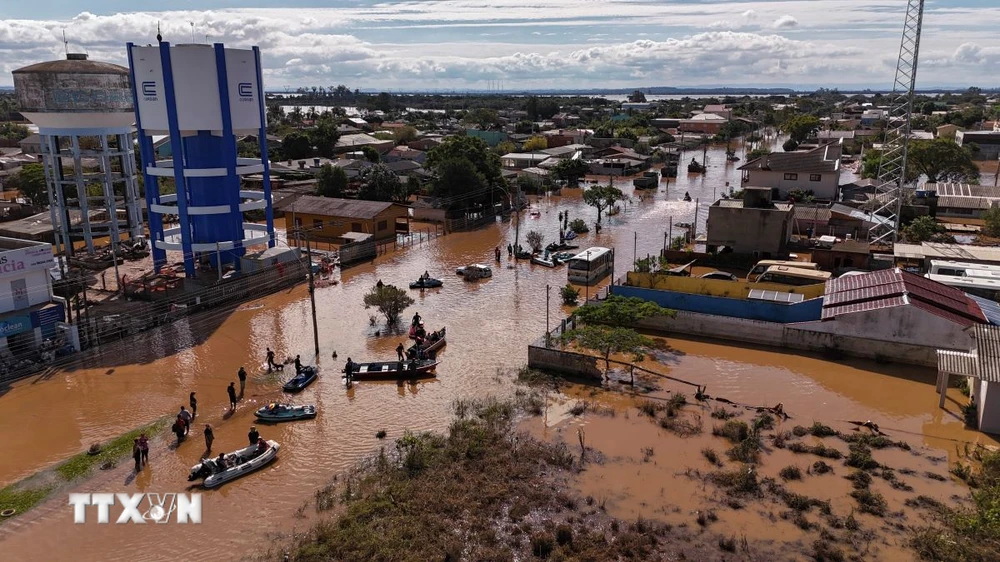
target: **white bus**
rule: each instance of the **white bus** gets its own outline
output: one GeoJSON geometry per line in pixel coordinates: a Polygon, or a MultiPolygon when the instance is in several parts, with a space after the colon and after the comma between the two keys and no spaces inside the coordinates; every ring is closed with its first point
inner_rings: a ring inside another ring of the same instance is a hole
{"type": "Polygon", "coordinates": [[[782,266],[772,266],[757,278],[756,282],[763,283],[763,282],[797,286],[803,286],[824,283],[832,277],[831,273],[822,271],[782,266]]]}
{"type": "Polygon", "coordinates": [[[568,262],[568,281],[576,284],[589,285],[601,280],[609,275],[613,270],[614,253],[612,249],[601,247],[592,247],[574,256],[568,262]]]}
{"type": "Polygon", "coordinates": [[[776,266],[797,268],[816,271],[820,268],[816,263],[808,262],[773,260],[761,260],[751,269],[747,276],[747,280],[751,280],[767,271],[771,267],[776,267],[776,266]]]}
{"type": "Polygon", "coordinates": [[[931,260],[931,266],[928,274],[938,275],[964,277],[972,277],[995,278],[1000,279],[1000,266],[977,264],[964,262],[945,260],[931,260]]]}
{"type": "Polygon", "coordinates": [[[995,278],[972,276],[963,276],[932,274],[926,274],[925,277],[932,280],[961,290],[967,293],[992,300],[998,300],[1000,297],[1000,278],[995,278]]]}

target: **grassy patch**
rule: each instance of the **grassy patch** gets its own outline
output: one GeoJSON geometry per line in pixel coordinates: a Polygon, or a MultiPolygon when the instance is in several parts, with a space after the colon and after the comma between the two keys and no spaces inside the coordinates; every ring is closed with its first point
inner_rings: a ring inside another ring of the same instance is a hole
{"type": "Polygon", "coordinates": [[[66,481],[70,482],[89,475],[95,467],[99,467],[109,463],[117,463],[123,459],[131,456],[134,442],[143,432],[150,436],[160,432],[167,427],[167,421],[163,419],[124,434],[102,445],[100,453],[93,455],[86,452],[78,454],[56,467],[56,473],[66,481]]]}
{"type": "Polygon", "coordinates": [[[714,449],[708,448],[704,448],[701,452],[704,458],[712,464],[716,466],[722,466],[722,463],[717,453],[714,449]]]}
{"type": "Polygon", "coordinates": [[[517,373],[517,381],[522,384],[528,386],[556,386],[556,378],[552,375],[540,370],[528,368],[526,366],[519,369],[517,373]]]}
{"type": "Polygon", "coordinates": [[[789,465],[781,469],[779,475],[782,479],[787,480],[801,480],[802,476],[801,469],[797,466],[793,465],[789,465]]]}
{"type": "Polygon", "coordinates": [[[888,508],[888,504],[882,495],[869,489],[860,489],[852,491],[850,495],[859,503],[859,509],[862,513],[866,513],[880,517],[884,516],[888,508]]]}
{"type": "Polygon", "coordinates": [[[729,493],[737,495],[755,495],[760,493],[760,483],[757,478],[756,471],[750,466],[744,466],[732,471],[721,471],[710,474],[710,479],[717,485],[723,488],[729,493]]]}
{"type": "Polygon", "coordinates": [[[666,405],[663,403],[651,400],[642,400],[637,406],[640,412],[652,418],[655,418],[659,412],[666,409],[666,405]]]}
{"type": "MultiPolygon", "coordinates": [[[[693,419],[686,416],[673,416],[667,415],[659,420],[660,426],[669,431],[681,437],[691,437],[702,433],[703,429],[703,425],[700,416],[693,419]]],[[[672,410],[667,409],[668,413],[672,410]]]]}
{"type": "Polygon", "coordinates": [[[746,422],[739,420],[728,420],[722,425],[717,425],[713,427],[712,435],[724,437],[735,444],[739,443],[747,439],[750,434],[750,429],[746,422]]]}
{"type": "Polygon", "coordinates": [[[755,430],[769,430],[774,428],[774,416],[767,412],[760,412],[753,420],[752,425],[755,430]]]}
{"type": "Polygon", "coordinates": [[[833,467],[822,461],[817,461],[811,466],[811,471],[816,474],[825,474],[833,471],[833,467]]]}
{"type": "Polygon", "coordinates": [[[880,464],[872,458],[870,449],[867,445],[860,443],[851,443],[849,446],[849,454],[845,462],[845,465],[863,470],[871,470],[879,468],[880,464]]]}
{"type": "Polygon", "coordinates": [[[21,515],[32,508],[46,498],[53,488],[51,486],[47,486],[36,488],[19,483],[14,483],[0,490],[0,511],[11,509],[15,510],[15,515],[21,515]]]}
{"type": "Polygon", "coordinates": [[[812,426],[808,428],[808,433],[816,437],[826,437],[833,436],[838,434],[838,432],[830,427],[823,424],[819,422],[814,422],[812,426]]]}
{"type": "Polygon", "coordinates": [[[832,447],[827,447],[821,444],[810,446],[800,442],[796,442],[788,446],[788,450],[800,454],[812,454],[823,458],[836,459],[834,460],[844,457],[840,450],[832,447]]]}
{"type": "MultiPolygon", "coordinates": [[[[573,461],[559,445],[546,444],[516,431],[510,405],[499,401],[464,401],[446,434],[407,433],[383,454],[335,484],[343,491],[348,486],[351,493],[333,493],[342,506],[336,519],[317,522],[310,531],[293,539],[290,558],[298,562],[316,562],[330,560],[411,561],[440,560],[596,560],[653,559],[668,529],[662,525],[642,520],[629,525],[616,520],[600,531],[591,530],[592,522],[578,512],[577,502],[542,481],[567,475],[573,461]]],[[[594,500],[588,498],[587,505],[598,511],[594,500]]]]}
{"type": "Polygon", "coordinates": [[[875,449],[882,449],[890,447],[899,448],[903,450],[911,450],[911,446],[904,441],[894,441],[882,435],[859,432],[851,434],[837,434],[840,438],[849,443],[861,445],[875,449]]]}
{"type": "Polygon", "coordinates": [[[727,409],[724,407],[720,406],[711,411],[711,417],[715,419],[726,420],[737,416],[738,414],[727,409]]]}

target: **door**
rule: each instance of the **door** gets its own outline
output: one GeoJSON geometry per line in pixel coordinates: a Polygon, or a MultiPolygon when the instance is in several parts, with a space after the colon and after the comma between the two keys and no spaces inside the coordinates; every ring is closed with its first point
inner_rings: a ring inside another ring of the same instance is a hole
{"type": "Polygon", "coordinates": [[[27,293],[26,279],[22,278],[11,281],[11,291],[13,299],[13,304],[15,310],[29,307],[29,301],[27,293]]]}

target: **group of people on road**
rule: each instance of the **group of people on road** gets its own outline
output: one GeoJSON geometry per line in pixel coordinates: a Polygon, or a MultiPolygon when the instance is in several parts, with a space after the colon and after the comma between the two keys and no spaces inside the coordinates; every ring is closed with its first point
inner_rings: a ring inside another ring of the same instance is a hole
{"type": "Polygon", "coordinates": [[[139,438],[134,439],[132,452],[135,465],[135,472],[137,473],[141,471],[144,466],[148,464],[148,456],[149,448],[148,439],[145,433],[141,433],[139,438]]]}

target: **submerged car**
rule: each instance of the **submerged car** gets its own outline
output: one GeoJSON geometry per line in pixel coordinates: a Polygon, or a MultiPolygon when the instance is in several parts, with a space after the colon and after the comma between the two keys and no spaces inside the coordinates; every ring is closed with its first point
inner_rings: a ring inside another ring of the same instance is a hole
{"type": "Polygon", "coordinates": [[[461,276],[462,276],[467,280],[471,280],[483,278],[487,278],[492,276],[492,271],[489,266],[482,264],[471,264],[463,267],[457,268],[456,273],[461,276]]]}
{"type": "Polygon", "coordinates": [[[711,279],[733,281],[737,281],[738,279],[735,275],[730,273],[719,271],[711,271],[713,272],[706,273],[700,276],[700,278],[707,279],[711,279]]]}

